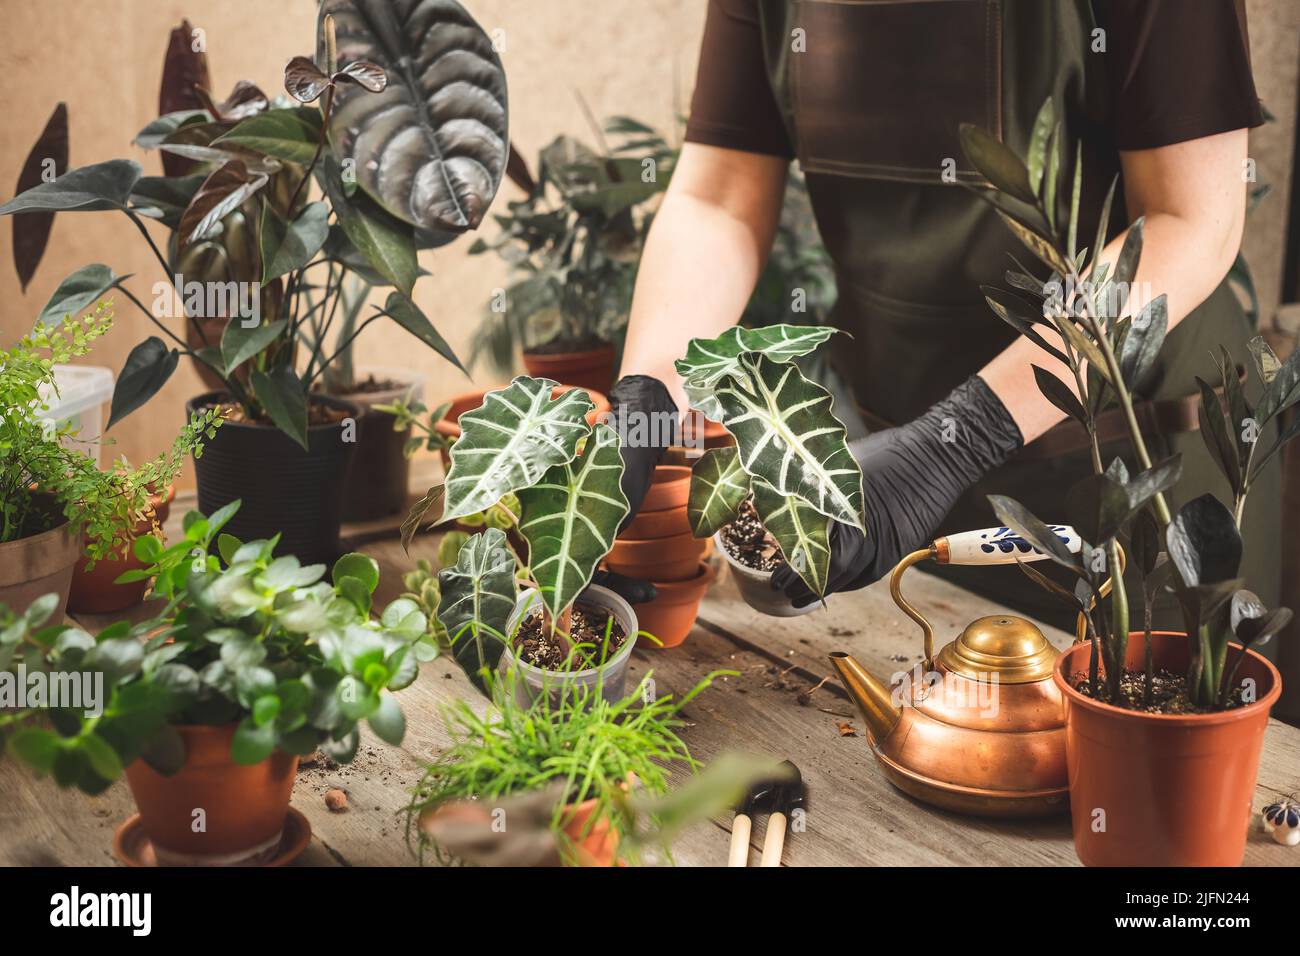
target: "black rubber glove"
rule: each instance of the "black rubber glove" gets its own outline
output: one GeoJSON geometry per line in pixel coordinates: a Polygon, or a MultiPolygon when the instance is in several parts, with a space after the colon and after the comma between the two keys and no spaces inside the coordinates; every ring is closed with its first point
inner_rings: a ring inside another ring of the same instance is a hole
{"type": "MultiPolygon", "coordinates": [[[[911,423],[881,431],[851,443],[850,450],[862,468],[866,534],[834,521],[829,534],[831,553],[827,593],[859,589],[885,576],[905,555],[930,544],[939,525],[964,491],[1023,447],[1022,433],[1004,405],[981,378],[975,375],[911,423]]],[[[819,599],[785,563],[771,573],[772,589],[783,590],[797,608],[819,599]]]]}
{"type": "MultiPolygon", "coordinates": [[[[642,375],[623,376],[610,392],[611,411],[608,423],[619,435],[624,469],[620,486],[631,507],[619,530],[623,530],[636,515],[652,482],[653,473],[667,450],[678,438],[678,409],[666,387],[659,379],[642,375]]],[[[593,577],[594,583],[610,588],[632,604],[650,602],[658,596],[651,581],[602,570],[593,577]]]]}

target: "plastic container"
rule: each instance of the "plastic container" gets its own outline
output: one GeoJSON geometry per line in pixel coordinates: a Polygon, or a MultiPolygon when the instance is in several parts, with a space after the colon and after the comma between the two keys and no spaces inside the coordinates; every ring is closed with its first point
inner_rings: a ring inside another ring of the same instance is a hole
{"type": "Polygon", "coordinates": [[[718,531],[714,537],[716,550],[722,554],[729,567],[742,597],[749,606],[766,615],[776,617],[792,617],[805,615],[821,607],[823,603],[815,601],[801,608],[794,607],[784,592],[772,589],[770,581],[771,572],[760,572],[740,563],[727,550],[718,531]]]}
{"type": "MultiPolygon", "coordinates": [[[[611,611],[628,637],[613,657],[600,667],[565,672],[545,670],[516,659],[508,646],[502,654],[499,666],[502,675],[517,667],[516,700],[526,707],[547,691],[554,702],[571,689],[581,687],[594,687],[603,676],[602,695],[607,701],[616,701],[624,696],[627,667],[639,627],[637,617],[630,604],[612,590],[591,584],[578,598],[578,603],[594,605],[611,611]]],[[[541,606],[540,592],[531,588],[519,593],[507,632],[514,635],[527,614],[535,613],[541,606]]]]}
{"type": "Polygon", "coordinates": [[[41,420],[51,422],[58,428],[69,424],[73,434],[64,439],[65,447],[82,451],[94,459],[99,467],[103,467],[101,439],[106,419],[106,406],[111,400],[115,383],[114,374],[110,368],[64,364],[53,366],[56,388],[43,386],[40,391],[41,402],[49,407],[38,415],[41,420]]]}

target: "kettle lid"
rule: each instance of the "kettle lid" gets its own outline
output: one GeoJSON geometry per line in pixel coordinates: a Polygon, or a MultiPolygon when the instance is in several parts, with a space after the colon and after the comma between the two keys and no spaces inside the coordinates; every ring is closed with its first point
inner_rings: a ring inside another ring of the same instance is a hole
{"type": "Polygon", "coordinates": [[[951,672],[973,679],[987,679],[988,675],[995,674],[1000,683],[1030,683],[1050,678],[1058,652],[1047,640],[1039,628],[1025,619],[1007,614],[980,617],[969,624],[958,638],[943,648],[937,656],[938,662],[951,672]]]}

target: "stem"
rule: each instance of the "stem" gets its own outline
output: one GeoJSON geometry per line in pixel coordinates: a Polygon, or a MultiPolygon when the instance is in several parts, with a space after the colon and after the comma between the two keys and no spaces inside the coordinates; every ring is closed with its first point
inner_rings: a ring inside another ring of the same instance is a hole
{"type": "Polygon", "coordinates": [[[133,303],[138,307],[143,314],[167,336],[184,350],[185,354],[193,355],[188,344],[169,329],[124,286],[118,286],[121,292],[133,303]]]}
{"type": "Polygon", "coordinates": [[[1144,603],[1144,684],[1143,703],[1146,708],[1150,706],[1153,694],[1153,655],[1151,631],[1152,631],[1154,594],[1149,594],[1143,591],[1144,603]]]}
{"type": "Polygon", "coordinates": [[[1113,538],[1108,545],[1108,562],[1111,572],[1111,584],[1112,624],[1110,666],[1107,677],[1112,703],[1118,704],[1121,698],[1120,689],[1126,661],[1129,630],[1129,610],[1126,590],[1120,565],[1118,544],[1113,538]]]}
{"type": "Polygon", "coordinates": [[[328,360],[324,361],[307,382],[309,388],[315,378],[319,377],[334,359],[351,344],[369,324],[384,316],[384,313],[380,312],[363,321],[351,335],[335,351],[328,360]]]}
{"type": "Polygon", "coordinates": [[[182,300],[182,312],[198,333],[204,346],[211,345],[205,331],[197,318],[190,315],[184,308],[182,291],[177,289],[171,267],[157,246],[142,220],[132,211],[126,209],[126,214],[144,237],[155,257],[161,266],[169,284],[182,300]]]}
{"type": "Polygon", "coordinates": [[[289,217],[293,217],[297,201],[304,187],[310,179],[322,153],[326,141],[328,137],[328,126],[333,106],[334,89],[331,82],[325,93],[325,101],[322,111],[322,131],[311,161],[293,194],[287,208],[289,217]]]}

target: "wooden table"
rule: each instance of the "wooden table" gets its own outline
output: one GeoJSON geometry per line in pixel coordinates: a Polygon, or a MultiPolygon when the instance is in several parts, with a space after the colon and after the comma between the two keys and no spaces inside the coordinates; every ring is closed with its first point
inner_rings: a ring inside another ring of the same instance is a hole
{"type": "MultiPolygon", "coordinates": [[[[633,681],[652,670],[658,692],[683,693],[711,670],[736,669],[740,676],[721,680],[687,707],[684,739],[695,756],[704,762],[729,749],[793,759],[807,784],[807,831],[788,836],[785,865],[1077,865],[1067,817],[1014,822],[969,818],[929,808],[893,789],[875,766],[860,718],[829,671],[828,652],[848,649],[870,670],[884,676],[910,668],[921,657],[919,630],[896,609],[884,584],[832,598],[827,608],[799,618],[776,620],[750,610],[725,573],[704,600],[697,624],[684,645],[671,651],[634,650],[630,667],[633,681]]],[[[457,697],[482,700],[452,660],[443,658],[425,664],[417,681],[400,695],[408,726],[403,746],[394,748],[366,735],[354,763],[334,769],[307,767],[300,771],[292,803],[312,822],[313,841],[296,865],[412,865],[403,837],[403,806],[425,763],[446,744],[438,706],[457,697]],[[325,807],[324,794],[335,787],[348,793],[348,810],[336,814],[325,807]]],[[[114,865],[110,844],[115,827],[135,811],[124,781],[96,798],[61,789],[8,758],[0,762],[0,865],[114,865]]],[[[931,614],[940,646],[976,617],[1001,610],[984,599],[919,572],[910,578],[909,597],[931,614]]],[[[1300,730],[1273,720],[1266,734],[1254,809],[1300,790],[1300,730]]],[[[400,575],[414,564],[384,526],[345,529],[354,544],[376,558],[383,568],[377,604],[393,599],[402,589],[400,575]]],[[[672,849],[678,865],[724,865],[729,837],[729,820],[722,818],[687,831],[672,849]]],[[[1248,865],[1300,865],[1300,850],[1283,847],[1252,825],[1244,860],[1248,865]]],[[[412,555],[432,557],[437,537],[417,538],[412,555]]],[[[763,838],[764,818],[756,820],[751,864],[756,863],[763,838]]],[[[1061,631],[1043,628],[1055,645],[1064,646],[1070,638],[1061,631]]],[[[106,625],[111,619],[79,621],[90,631],[106,625]]],[[[190,506],[181,498],[173,509],[174,521],[190,506]]]]}

